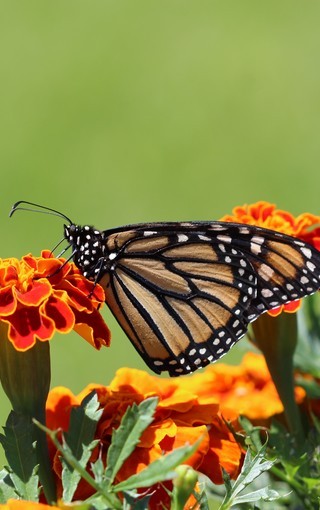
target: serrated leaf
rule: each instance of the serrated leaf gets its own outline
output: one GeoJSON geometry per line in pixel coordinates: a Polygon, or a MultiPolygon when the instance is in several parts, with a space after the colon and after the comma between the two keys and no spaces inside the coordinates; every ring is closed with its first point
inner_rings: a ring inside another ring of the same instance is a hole
{"type": "Polygon", "coordinates": [[[149,487],[157,483],[172,479],[176,476],[175,468],[189,458],[197,449],[202,439],[201,437],[194,445],[188,445],[178,448],[153,462],[147,467],[137,474],[133,475],[126,480],[113,487],[114,492],[131,490],[136,488],[149,487]]]}
{"type": "Polygon", "coordinates": [[[129,492],[124,492],[123,497],[124,497],[124,501],[128,504],[128,508],[131,510],[148,510],[149,506],[149,502],[152,495],[153,494],[150,494],[143,496],[135,494],[133,494],[129,492]]]}
{"type": "Polygon", "coordinates": [[[264,456],[266,449],[266,445],[263,445],[261,449],[257,453],[253,458],[250,450],[247,451],[245,457],[243,465],[240,473],[237,479],[233,484],[231,492],[228,491],[222,503],[221,508],[230,508],[234,503],[240,496],[239,495],[244,489],[264,472],[269,471],[276,461],[271,461],[265,460],[264,456]]]}
{"type": "Polygon", "coordinates": [[[103,462],[100,456],[99,456],[97,460],[93,463],[91,463],[91,470],[93,474],[94,478],[97,483],[101,483],[103,479],[105,470],[103,462]]]}
{"type": "Polygon", "coordinates": [[[109,485],[111,485],[116,475],[126,459],[128,458],[135,448],[138,443],[143,432],[150,424],[153,420],[154,413],[158,402],[158,398],[150,398],[141,402],[138,406],[135,404],[127,409],[122,419],[119,427],[113,431],[111,444],[108,450],[107,461],[107,468],[105,474],[109,485]]]}
{"type": "Polygon", "coordinates": [[[280,494],[276,491],[268,488],[269,487],[266,487],[253,491],[237,497],[233,501],[233,506],[238,505],[236,504],[251,503],[262,501],[269,502],[274,501],[280,498],[280,494]]]}
{"type": "Polygon", "coordinates": [[[195,508],[199,508],[199,510],[210,510],[208,499],[206,493],[203,491],[201,494],[201,496],[198,502],[198,507],[195,508]]]}
{"type": "MultiPolygon", "coordinates": [[[[108,506],[103,496],[95,494],[95,495],[87,499],[86,503],[90,504],[90,510],[114,510],[115,506],[108,506]]],[[[124,506],[120,505],[119,508],[122,510],[124,506]]]]}
{"type": "Polygon", "coordinates": [[[316,488],[320,489],[320,480],[318,479],[307,477],[303,477],[303,483],[307,486],[308,490],[313,490],[316,488]]]}
{"type": "Polygon", "coordinates": [[[250,450],[247,451],[244,461],[244,463],[239,476],[236,481],[233,487],[233,498],[262,473],[271,469],[271,468],[275,463],[275,461],[269,461],[264,459],[265,447],[262,447],[253,459],[250,450]]]}
{"type": "MultiPolygon", "coordinates": [[[[72,454],[83,468],[85,468],[90,458],[93,449],[97,443],[93,441],[97,423],[103,411],[99,409],[99,402],[96,394],[91,392],[83,401],[79,407],[73,408],[71,413],[69,430],[65,435],[66,442],[72,454]]],[[[80,473],[72,467],[63,459],[62,463],[63,465],[62,477],[63,491],[63,498],[64,502],[71,502],[81,477],[80,473]]]]}
{"type": "Polygon", "coordinates": [[[17,497],[17,493],[14,486],[9,474],[7,470],[3,469],[0,473],[0,504],[4,504],[5,503],[10,499],[14,499],[17,497]]]}
{"type": "Polygon", "coordinates": [[[222,467],[221,468],[222,472],[222,476],[226,491],[226,496],[228,497],[230,496],[232,492],[232,488],[231,481],[230,477],[227,471],[222,467]]]}
{"type": "Polygon", "coordinates": [[[26,500],[38,501],[38,490],[37,461],[34,442],[34,427],[31,418],[21,414],[11,411],[4,428],[4,434],[0,434],[0,441],[4,449],[10,470],[10,477],[16,490],[16,495],[26,500]]]}
{"type": "Polygon", "coordinates": [[[246,435],[245,441],[246,445],[250,446],[252,445],[256,451],[260,450],[262,448],[263,444],[261,440],[261,433],[262,427],[256,426],[253,425],[249,419],[244,416],[240,416],[239,421],[241,428],[245,431],[246,435]]]}

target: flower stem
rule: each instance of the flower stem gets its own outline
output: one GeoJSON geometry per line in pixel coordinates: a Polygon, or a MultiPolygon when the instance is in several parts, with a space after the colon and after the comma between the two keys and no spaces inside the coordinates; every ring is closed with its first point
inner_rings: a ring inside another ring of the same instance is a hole
{"type": "Polygon", "coordinates": [[[256,343],[264,355],[272,378],[284,407],[284,412],[289,430],[295,438],[296,446],[302,449],[305,442],[305,437],[300,412],[295,400],[294,387],[293,357],[297,341],[297,319],[295,314],[283,313],[276,317],[272,317],[266,314],[261,316],[253,325],[253,329],[256,343]]]}
{"type": "MultiPolygon", "coordinates": [[[[50,384],[50,353],[49,342],[37,342],[33,348],[23,352],[16,350],[8,338],[7,333],[7,325],[0,321],[0,379],[4,390],[10,400],[13,409],[16,413],[26,417],[35,418],[40,422],[45,424],[45,406],[50,384]]],[[[47,441],[44,433],[34,426],[33,439],[37,441],[36,446],[37,460],[39,464],[39,477],[48,503],[56,502],[56,495],[55,482],[50,461],[47,441]]]]}

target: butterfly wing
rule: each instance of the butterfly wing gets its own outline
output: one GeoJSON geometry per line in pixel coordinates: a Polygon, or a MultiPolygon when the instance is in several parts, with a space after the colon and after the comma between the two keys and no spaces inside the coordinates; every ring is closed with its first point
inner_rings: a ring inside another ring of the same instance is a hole
{"type": "Polygon", "coordinates": [[[154,372],[168,371],[172,375],[189,373],[221,357],[246,333],[248,323],[265,311],[313,292],[320,287],[319,276],[320,258],[318,252],[304,243],[284,235],[256,227],[217,222],[182,224],[152,224],[106,233],[106,246],[111,265],[101,280],[106,292],[106,302],[135,347],[154,372]]]}

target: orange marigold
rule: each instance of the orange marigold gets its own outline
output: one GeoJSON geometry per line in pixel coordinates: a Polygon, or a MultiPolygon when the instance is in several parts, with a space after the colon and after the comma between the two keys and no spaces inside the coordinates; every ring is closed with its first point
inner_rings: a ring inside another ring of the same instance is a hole
{"type": "Polygon", "coordinates": [[[6,504],[0,504],[0,509],[3,510],[61,510],[61,508],[44,504],[35,502],[20,500],[9,499],[6,504]]]}
{"type": "MultiPolygon", "coordinates": [[[[303,213],[295,218],[291,213],[276,208],[275,204],[263,201],[259,201],[253,204],[234,207],[232,215],[226,215],[221,218],[222,221],[241,223],[253,225],[277,231],[300,239],[312,245],[320,251],[320,216],[313,215],[309,213],[303,213]]],[[[295,313],[300,307],[302,300],[298,299],[267,312],[273,316],[277,316],[283,311],[290,313],[295,313]]]]}
{"type": "MultiPolygon", "coordinates": [[[[264,356],[256,353],[249,352],[244,356],[240,365],[235,366],[219,363],[210,366],[202,373],[192,375],[190,378],[183,378],[181,381],[181,387],[185,389],[191,389],[202,397],[209,395],[217,399],[219,402],[221,414],[228,420],[237,420],[239,415],[243,415],[256,422],[263,424],[272,417],[282,413],[284,409],[266,364],[264,356]]],[[[302,403],[305,397],[305,391],[298,385],[295,389],[295,397],[298,404],[302,403]]]]}
{"type": "Polygon", "coordinates": [[[51,339],[55,331],[62,333],[67,333],[74,329],[93,346],[98,349],[103,345],[109,345],[110,333],[98,310],[104,299],[103,288],[85,279],[75,265],[64,260],[54,258],[49,251],[43,251],[41,257],[25,256],[20,260],[14,258],[0,259],[0,320],[8,325],[8,337],[17,351],[25,351],[33,347],[37,340],[44,341],[51,339]]]}
{"type": "MultiPolygon", "coordinates": [[[[112,431],[118,427],[127,407],[140,402],[149,397],[157,396],[159,401],[153,422],[144,432],[136,449],[118,472],[116,481],[119,482],[140,471],[164,454],[188,443],[193,444],[199,437],[203,439],[197,451],[186,463],[205,474],[215,483],[222,483],[221,466],[225,469],[233,479],[238,475],[242,459],[242,451],[219,414],[219,406],[215,397],[207,395],[201,396],[191,389],[184,389],[179,380],[162,379],[139,370],[123,368],[119,370],[109,386],[90,385],[75,397],[69,390],[61,388],[55,389],[50,392],[47,403],[47,423],[50,428],[60,426],[66,431],[72,406],[79,404],[84,397],[94,389],[96,390],[103,412],[98,424],[96,435],[103,447],[104,458],[110,444],[112,431]]],[[[166,507],[166,492],[154,487],[155,493],[153,494],[150,508],[166,507]]],[[[83,483],[76,494],[77,498],[89,497],[92,489],[83,483]]],[[[61,471],[59,455],[55,453],[54,468],[59,478],[61,471]]]]}

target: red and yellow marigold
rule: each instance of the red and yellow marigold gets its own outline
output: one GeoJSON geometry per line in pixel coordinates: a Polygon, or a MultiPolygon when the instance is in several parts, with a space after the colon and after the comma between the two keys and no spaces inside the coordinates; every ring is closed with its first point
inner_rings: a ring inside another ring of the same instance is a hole
{"type": "MultiPolygon", "coordinates": [[[[284,408],[266,364],[264,356],[250,351],[243,358],[241,363],[235,366],[222,363],[211,365],[202,373],[196,373],[189,378],[183,378],[180,383],[181,389],[192,390],[203,398],[209,395],[216,399],[219,403],[221,413],[225,419],[233,421],[237,420],[239,415],[243,415],[256,423],[265,424],[274,416],[283,413],[284,408]]],[[[305,395],[304,389],[298,386],[294,388],[296,401],[299,405],[304,401],[305,395]]]]}
{"type": "MultiPolygon", "coordinates": [[[[139,370],[123,368],[119,370],[109,386],[90,385],[76,396],[64,388],[56,388],[50,392],[47,403],[47,423],[49,427],[67,429],[72,407],[80,404],[83,398],[94,389],[97,393],[103,412],[98,424],[96,435],[102,446],[104,460],[111,441],[112,431],[118,427],[127,407],[140,402],[149,397],[158,397],[159,401],[152,424],[145,430],[138,445],[117,474],[116,482],[120,482],[147,467],[150,463],[186,443],[193,444],[199,437],[203,438],[198,449],[186,463],[207,476],[215,483],[222,483],[221,466],[225,469],[233,480],[238,475],[242,459],[242,451],[220,415],[216,397],[208,395],[202,396],[191,389],[185,389],[179,380],[157,378],[139,370]]],[[[83,483],[75,496],[81,499],[90,495],[92,489],[83,483]]],[[[59,454],[53,450],[55,472],[60,478],[61,470],[59,454]]],[[[162,491],[158,488],[153,498],[152,508],[157,508],[156,498],[162,493],[161,505],[164,501],[162,491]]]]}
{"type": "Polygon", "coordinates": [[[20,260],[14,258],[0,259],[0,321],[8,325],[8,337],[17,351],[25,351],[33,347],[37,340],[42,341],[50,340],[56,331],[60,333],[67,333],[74,329],[92,345],[98,349],[103,345],[109,345],[110,333],[100,314],[98,309],[104,301],[104,293],[102,288],[84,278],[74,264],[61,259],[54,258],[49,251],[43,251],[41,257],[26,255],[20,260]]]}

